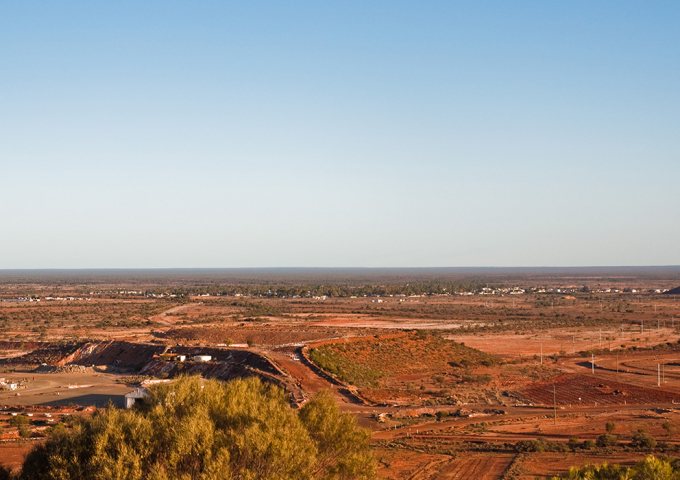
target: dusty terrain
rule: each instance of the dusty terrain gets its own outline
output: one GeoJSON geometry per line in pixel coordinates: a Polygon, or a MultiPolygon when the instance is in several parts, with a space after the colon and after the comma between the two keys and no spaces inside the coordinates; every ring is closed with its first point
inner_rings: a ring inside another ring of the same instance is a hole
{"type": "Polygon", "coordinates": [[[6,279],[0,286],[0,318],[0,376],[7,389],[0,391],[1,461],[16,467],[28,450],[68,413],[88,414],[92,406],[124,405],[124,395],[148,381],[164,381],[185,373],[224,379],[256,375],[285,389],[296,407],[324,388],[333,391],[342,408],[372,430],[381,477],[397,479],[532,479],[565,473],[569,466],[602,460],[630,465],[649,452],[680,456],[680,297],[660,293],[680,283],[680,276],[520,277],[469,281],[386,279],[369,284],[298,283],[292,278],[278,286],[249,279],[224,286],[198,279],[125,278],[61,280],[6,279]],[[657,441],[655,447],[636,447],[634,436],[641,428],[657,441]],[[615,445],[596,446],[608,423],[617,437],[615,445]],[[21,430],[12,417],[26,416],[29,427],[21,430]],[[194,361],[194,355],[210,355],[209,361],[194,361]]]}

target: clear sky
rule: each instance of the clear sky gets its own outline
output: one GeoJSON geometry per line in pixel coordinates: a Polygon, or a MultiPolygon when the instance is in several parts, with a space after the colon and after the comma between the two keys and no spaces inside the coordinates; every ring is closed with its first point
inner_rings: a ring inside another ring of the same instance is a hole
{"type": "Polygon", "coordinates": [[[0,268],[195,267],[364,267],[658,265],[680,264],[680,1],[344,1],[340,2],[112,1],[0,1],[0,268]]]}

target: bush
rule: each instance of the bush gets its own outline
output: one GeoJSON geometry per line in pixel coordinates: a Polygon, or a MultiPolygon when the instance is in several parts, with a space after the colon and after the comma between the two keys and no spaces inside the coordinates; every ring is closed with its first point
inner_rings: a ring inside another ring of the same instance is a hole
{"type": "Polygon", "coordinates": [[[601,435],[597,438],[596,445],[599,447],[608,447],[617,445],[618,439],[616,435],[606,433],[601,435]]]}
{"type": "Polygon", "coordinates": [[[441,421],[442,419],[449,416],[449,412],[445,410],[439,410],[441,411],[437,411],[436,414],[437,419],[441,421]]]}
{"type": "Polygon", "coordinates": [[[475,374],[468,370],[469,371],[465,371],[461,378],[461,382],[474,383],[478,383],[487,384],[492,381],[492,376],[488,374],[475,374]]]}
{"type": "Polygon", "coordinates": [[[52,435],[55,435],[64,433],[68,432],[64,424],[60,422],[55,425],[50,427],[45,428],[45,432],[48,436],[52,435]]]}
{"type": "Polygon", "coordinates": [[[29,438],[32,436],[32,432],[29,426],[25,424],[21,424],[23,425],[19,425],[18,430],[19,436],[22,438],[29,438]]]}
{"type": "Polygon", "coordinates": [[[657,442],[651,435],[644,430],[640,429],[633,436],[631,442],[631,446],[642,449],[651,449],[655,447],[657,442]]]}
{"type": "MultiPolygon", "coordinates": [[[[599,465],[592,465],[587,463],[582,467],[578,468],[574,467],[570,468],[569,473],[566,478],[570,480],[622,480],[626,479],[647,480],[676,480],[678,477],[678,472],[673,463],[650,455],[636,464],[634,468],[628,468],[617,465],[610,465],[605,462],[599,465]]],[[[551,477],[551,480],[560,480],[560,477],[551,477]]]]}
{"type": "Polygon", "coordinates": [[[15,415],[17,416],[12,416],[9,420],[9,425],[12,426],[28,425],[30,421],[29,418],[23,415],[15,415]]]}
{"type": "Polygon", "coordinates": [[[607,422],[605,426],[606,430],[607,433],[611,434],[615,431],[616,427],[616,425],[615,423],[610,421],[611,422],[607,422]]]}
{"type": "Polygon", "coordinates": [[[674,434],[677,429],[677,427],[674,423],[667,421],[662,424],[662,427],[666,432],[669,437],[674,434]]]}
{"type": "Polygon", "coordinates": [[[85,480],[117,478],[132,480],[155,479],[161,480],[198,479],[247,479],[266,478],[289,479],[328,479],[332,478],[369,480],[375,478],[376,462],[370,449],[370,432],[357,426],[356,419],[348,414],[341,414],[330,392],[321,392],[297,412],[290,408],[287,397],[281,389],[252,378],[224,383],[214,380],[203,381],[198,377],[181,377],[177,382],[152,386],[149,395],[130,410],[118,410],[112,407],[95,411],[91,418],[74,417],[72,431],[55,433],[28,454],[19,475],[20,480],[62,479],[85,480]]]}
{"type": "Polygon", "coordinates": [[[586,449],[591,449],[595,448],[596,444],[596,443],[594,440],[590,439],[583,441],[583,448],[586,449]]]}
{"type": "Polygon", "coordinates": [[[534,440],[530,440],[520,441],[515,444],[515,450],[520,453],[525,452],[563,452],[567,450],[567,446],[560,442],[556,442],[548,441],[543,438],[539,438],[534,440]]]}

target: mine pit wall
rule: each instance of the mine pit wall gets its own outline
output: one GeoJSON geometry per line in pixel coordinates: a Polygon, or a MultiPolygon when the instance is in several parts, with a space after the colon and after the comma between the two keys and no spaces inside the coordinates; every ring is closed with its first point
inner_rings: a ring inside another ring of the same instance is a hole
{"type": "MultiPolygon", "coordinates": [[[[189,359],[195,355],[210,355],[213,359],[209,362],[185,362],[183,367],[179,367],[178,363],[173,361],[177,366],[182,369],[182,373],[199,374],[206,378],[214,378],[225,381],[237,378],[245,378],[257,376],[264,382],[276,385],[283,389],[289,396],[291,406],[300,407],[306,402],[306,398],[301,389],[290,375],[265,354],[250,350],[177,346],[169,349],[166,353],[184,355],[189,359]]],[[[174,374],[170,371],[160,370],[155,375],[162,373],[174,374]]],[[[167,369],[172,367],[162,367],[167,369]]]]}
{"type": "Polygon", "coordinates": [[[51,364],[56,364],[64,358],[72,354],[82,347],[84,343],[66,343],[44,342],[0,342],[0,350],[14,350],[23,349],[29,351],[25,354],[20,356],[4,359],[0,359],[0,364],[40,364],[44,363],[51,364]]]}
{"type": "Polygon", "coordinates": [[[186,347],[178,346],[169,348],[164,345],[118,341],[106,341],[70,344],[63,344],[44,342],[0,342],[0,349],[15,350],[22,348],[35,350],[22,356],[6,359],[0,359],[0,363],[27,364],[35,364],[46,363],[54,367],[73,365],[89,366],[94,365],[116,365],[122,373],[126,371],[155,376],[166,374],[171,377],[180,374],[199,374],[206,378],[213,378],[225,381],[240,378],[258,377],[264,382],[277,385],[289,394],[293,405],[298,405],[304,402],[303,396],[286,373],[264,355],[249,350],[200,347],[186,347]],[[184,362],[165,361],[159,356],[165,353],[172,353],[186,356],[188,361],[184,362]],[[191,362],[193,355],[210,355],[213,359],[209,362],[191,362]]]}
{"type": "Polygon", "coordinates": [[[187,359],[191,359],[195,355],[211,355],[212,361],[233,363],[245,365],[263,372],[276,376],[285,374],[266,357],[258,353],[246,350],[238,349],[228,349],[197,347],[189,347],[178,346],[169,348],[167,353],[174,353],[180,355],[186,355],[187,359]]]}
{"type": "MultiPolygon", "coordinates": [[[[284,374],[269,359],[257,353],[245,350],[201,347],[185,347],[179,346],[168,348],[164,345],[118,341],[108,341],[106,342],[93,342],[82,345],[75,351],[56,362],[57,365],[75,364],[80,365],[115,365],[122,369],[142,370],[164,353],[183,355],[189,360],[196,355],[208,355],[212,357],[212,363],[216,362],[242,365],[274,376],[284,374]]],[[[186,364],[194,365],[191,361],[186,364]]]]}
{"type": "Polygon", "coordinates": [[[290,394],[292,404],[301,403],[301,395],[286,373],[263,355],[252,351],[237,349],[177,346],[169,348],[163,345],[117,341],[84,343],[76,351],[60,360],[56,365],[116,365],[120,371],[137,372],[144,375],[159,376],[165,374],[170,378],[180,374],[199,374],[205,378],[213,378],[224,381],[255,376],[265,382],[277,385],[290,394]],[[186,362],[168,361],[160,356],[164,353],[182,355],[188,357],[186,362]],[[194,362],[190,360],[196,355],[208,355],[212,357],[211,362],[194,362]]]}
{"type": "Polygon", "coordinates": [[[81,365],[115,365],[122,369],[126,369],[138,371],[154,359],[154,355],[161,355],[167,348],[163,345],[136,343],[120,341],[108,341],[106,342],[94,342],[85,344],[73,353],[59,361],[58,365],[74,364],[81,365]]]}

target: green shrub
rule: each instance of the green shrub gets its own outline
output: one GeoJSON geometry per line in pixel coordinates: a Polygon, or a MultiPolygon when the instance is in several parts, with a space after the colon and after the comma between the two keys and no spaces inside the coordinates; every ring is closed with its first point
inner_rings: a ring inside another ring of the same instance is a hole
{"type": "Polygon", "coordinates": [[[655,447],[657,442],[651,435],[640,428],[633,436],[631,440],[631,446],[641,449],[651,449],[655,447]]]}
{"type": "Polygon", "coordinates": [[[321,368],[334,375],[346,382],[359,387],[376,387],[378,384],[378,379],[385,375],[381,372],[362,365],[326,346],[310,349],[309,356],[312,361],[321,368]]]}
{"type": "Polygon", "coordinates": [[[594,440],[590,439],[583,441],[583,448],[586,449],[591,449],[595,448],[596,444],[596,443],[594,440]]]}
{"type": "Polygon", "coordinates": [[[23,415],[15,415],[17,416],[12,416],[9,420],[9,425],[12,426],[28,425],[30,422],[29,418],[23,415]]]}
{"type": "Polygon", "coordinates": [[[606,433],[601,435],[597,438],[596,445],[599,447],[608,447],[617,445],[618,439],[616,435],[606,433]]]}
{"type": "Polygon", "coordinates": [[[555,442],[549,441],[543,438],[539,438],[534,440],[528,440],[520,441],[515,444],[515,450],[520,453],[525,452],[563,452],[567,450],[567,445],[560,442],[555,442]]]}
{"type": "Polygon", "coordinates": [[[22,438],[29,438],[32,436],[32,432],[29,426],[25,424],[21,424],[23,425],[19,425],[18,430],[19,436],[22,438]]]}
{"type": "MultiPolygon", "coordinates": [[[[616,464],[610,465],[606,462],[594,465],[587,463],[583,466],[579,468],[575,467],[570,468],[568,475],[562,478],[570,480],[625,480],[629,479],[642,480],[677,480],[680,472],[675,465],[676,463],[654,457],[650,455],[636,464],[633,468],[622,467],[616,464]]],[[[551,477],[551,480],[560,480],[562,477],[551,477]]]]}
{"type": "Polygon", "coordinates": [[[72,431],[55,433],[28,454],[19,475],[20,480],[60,479],[65,480],[86,480],[124,478],[128,480],[233,479],[343,479],[370,480],[375,478],[377,466],[370,448],[370,432],[358,427],[355,417],[340,412],[331,393],[323,392],[312,399],[299,411],[290,408],[286,394],[277,387],[263,383],[254,378],[223,383],[216,380],[202,380],[198,377],[183,377],[175,382],[151,386],[150,395],[130,410],[119,410],[112,407],[97,411],[89,418],[74,417],[72,431]]]}

